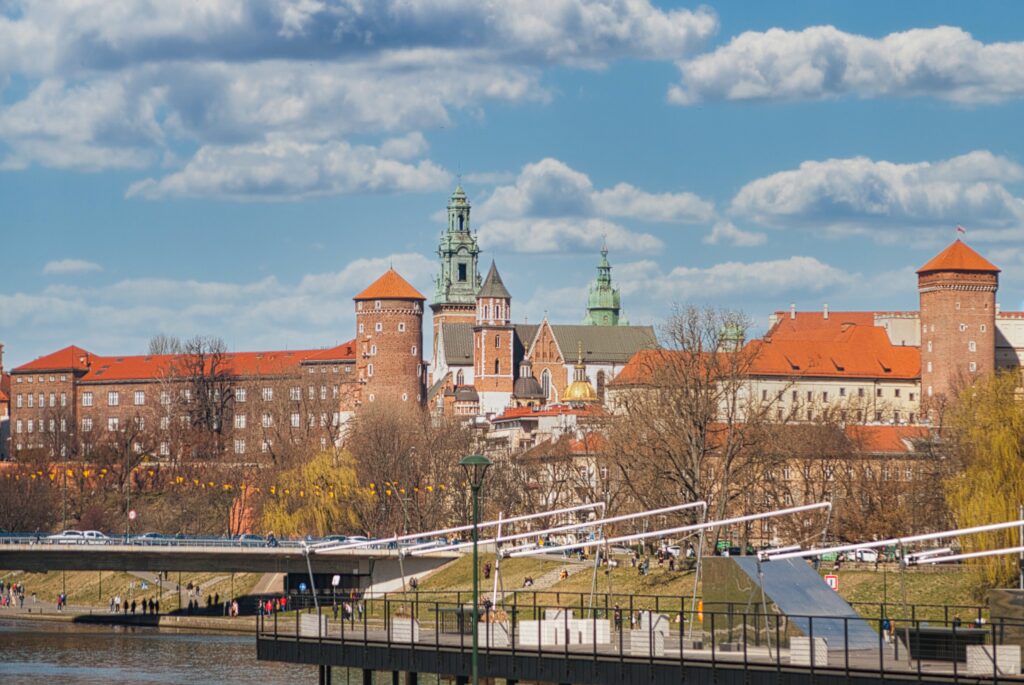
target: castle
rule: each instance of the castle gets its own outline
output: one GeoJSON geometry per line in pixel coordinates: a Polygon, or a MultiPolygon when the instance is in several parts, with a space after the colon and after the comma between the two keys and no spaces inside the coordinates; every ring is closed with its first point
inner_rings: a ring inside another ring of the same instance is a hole
{"type": "Polygon", "coordinates": [[[460,185],[449,198],[447,225],[442,232],[437,253],[440,263],[433,301],[433,354],[428,401],[434,411],[451,415],[497,416],[510,407],[603,400],[605,385],[616,377],[635,352],[658,345],[651,326],[630,326],[621,316],[620,293],[613,285],[606,247],[602,249],[596,280],[591,286],[583,323],[577,325],[553,324],[545,318],[538,324],[513,323],[512,298],[493,261],[484,279],[480,277],[478,260],[480,251],[476,235],[471,231],[470,204],[460,185]]]}

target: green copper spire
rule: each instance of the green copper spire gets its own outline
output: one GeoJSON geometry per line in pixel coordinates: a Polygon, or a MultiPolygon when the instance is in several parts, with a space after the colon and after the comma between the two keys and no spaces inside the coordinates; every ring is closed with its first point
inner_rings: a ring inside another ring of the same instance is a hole
{"type": "Polygon", "coordinates": [[[602,245],[601,256],[597,269],[598,273],[596,281],[591,284],[589,292],[587,311],[583,323],[587,325],[611,326],[622,325],[628,325],[627,321],[620,318],[621,303],[619,290],[612,285],[611,268],[607,258],[608,252],[607,245],[602,245]]]}
{"type": "Polygon", "coordinates": [[[442,233],[437,254],[440,259],[440,272],[435,280],[434,304],[462,304],[475,305],[475,295],[481,284],[477,266],[479,251],[476,236],[470,231],[470,204],[460,183],[451,196],[448,205],[448,226],[442,233]]]}

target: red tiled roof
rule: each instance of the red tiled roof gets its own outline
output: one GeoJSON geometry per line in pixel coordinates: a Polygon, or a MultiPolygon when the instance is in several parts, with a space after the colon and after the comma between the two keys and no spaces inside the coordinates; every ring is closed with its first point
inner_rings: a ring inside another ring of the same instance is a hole
{"type": "Polygon", "coordinates": [[[775,337],[752,341],[747,348],[754,353],[750,371],[753,375],[825,377],[840,378],[915,379],[920,377],[920,348],[893,345],[882,328],[851,325],[829,339],[814,339],[775,337]]]}
{"type": "Polygon", "coordinates": [[[51,371],[84,370],[88,368],[91,353],[77,346],[71,345],[55,352],[45,355],[12,370],[13,372],[34,371],[51,371]]]}
{"type": "Polygon", "coordinates": [[[492,423],[535,417],[548,417],[564,415],[591,416],[602,416],[606,414],[603,408],[599,405],[590,404],[577,407],[560,404],[547,406],[541,408],[529,407],[520,407],[508,408],[499,416],[492,419],[492,423]]]}
{"type": "MultiPolygon", "coordinates": [[[[18,367],[15,371],[70,370],[85,370],[80,380],[86,382],[96,382],[158,379],[165,375],[183,355],[142,355],[111,357],[93,355],[73,346],[18,367]],[[87,365],[70,366],[66,363],[68,350],[79,350],[82,354],[74,359],[87,359],[87,365]]],[[[226,353],[223,358],[225,372],[232,376],[277,375],[291,371],[303,362],[349,361],[355,358],[354,340],[332,348],[311,350],[226,353]]]]}
{"type": "Polygon", "coordinates": [[[8,395],[4,390],[0,389],[0,403],[9,401],[9,397],[8,395]]]}
{"type": "Polygon", "coordinates": [[[767,333],[765,337],[806,337],[810,335],[826,338],[831,335],[840,332],[851,324],[864,327],[874,326],[874,312],[830,312],[826,319],[823,311],[796,312],[793,316],[789,311],[783,312],[776,312],[777,321],[767,333]]]}
{"type": "MultiPolygon", "coordinates": [[[[915,347],[893,345],[883,328],[847,323],[841,326],[770,336],[748,343],[744,352],[750,355],[749,374],[755,376],[766,376],[835,378],[901,379],[912,380],[920,377],[920,349],[915,347]]],[[[633,357],[611,383],[612,386],[644,385],[650,383],[656,370],[670,366],[682,352],[663,350],[642,350],[633,357]]]]}
{"type": "Polygon", "coordinates": [[[400,299],[424,301],[426,298],[392,268],[391,268],[367,288],[352,299],[357,300],[400,299]]]}
{"type": "Polygon", "coordinates": [[[908,445],[906,441],[922,440],[930,436],[929,428],[922,426],[866,425],[847,425],[846,434],[861,450],[876,453],[908,453],[913,451],[912,446],[908,445]]]}
{"type": "Polygon", "coordinates": [[[941,271],[962,271],[999,273],[1000,269],[987,260],[974,250],[958,239],[918,270],[918,274],[941,271]]]}

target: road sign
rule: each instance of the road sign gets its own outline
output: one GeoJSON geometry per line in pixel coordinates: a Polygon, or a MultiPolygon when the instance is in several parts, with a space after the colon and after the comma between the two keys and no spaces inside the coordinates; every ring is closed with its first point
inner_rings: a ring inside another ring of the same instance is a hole
{"type": "Polygon", "coordinates": [[[299,588],[300,592],[305,592],[307,588],[307,585],[303,582],[299,583],[299,588]]]}
{"type": "Polygon", "coordinates": [[[340,584],[340,579],[341,581],[340,575],[336,574],[337,575],[333,575],[331,583],[333,587],[338,587],[340,584]]]}
{"type": "Polygon", "coordinates": [[[128,518],[133,521],[136,519],[137,515],[136,511],[131,509],[128,513],[128,518]]]}
{"type": "Polygon", "coordinates": [[[839,579],[838,575],[832,574],[828,574],[824,576],[825,583],[834,591],[838,591],[839,587],[839,579]]]}

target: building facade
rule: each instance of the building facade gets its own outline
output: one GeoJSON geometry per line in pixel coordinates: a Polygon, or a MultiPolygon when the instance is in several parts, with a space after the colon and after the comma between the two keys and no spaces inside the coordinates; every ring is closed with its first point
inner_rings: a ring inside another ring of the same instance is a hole
{"type": "Polygon", "coordinates": [[[422,354],[423,296],[392,268],[354,298],[357,336],[347,343],[324,349],[232,353],[206,350],[166,355],[102,356],[72,345],[13,369],[10,375],[10,443],[13,456],[41,455],[52,458],[88,457],[99,448],[127,442],[131,450],[161,460],[218,457],[249,463],[283,459],[289,450],[327,449],[340,443],[347,421],[362,407],[376,402],[423,403],[426,372],[422,354]]]}

